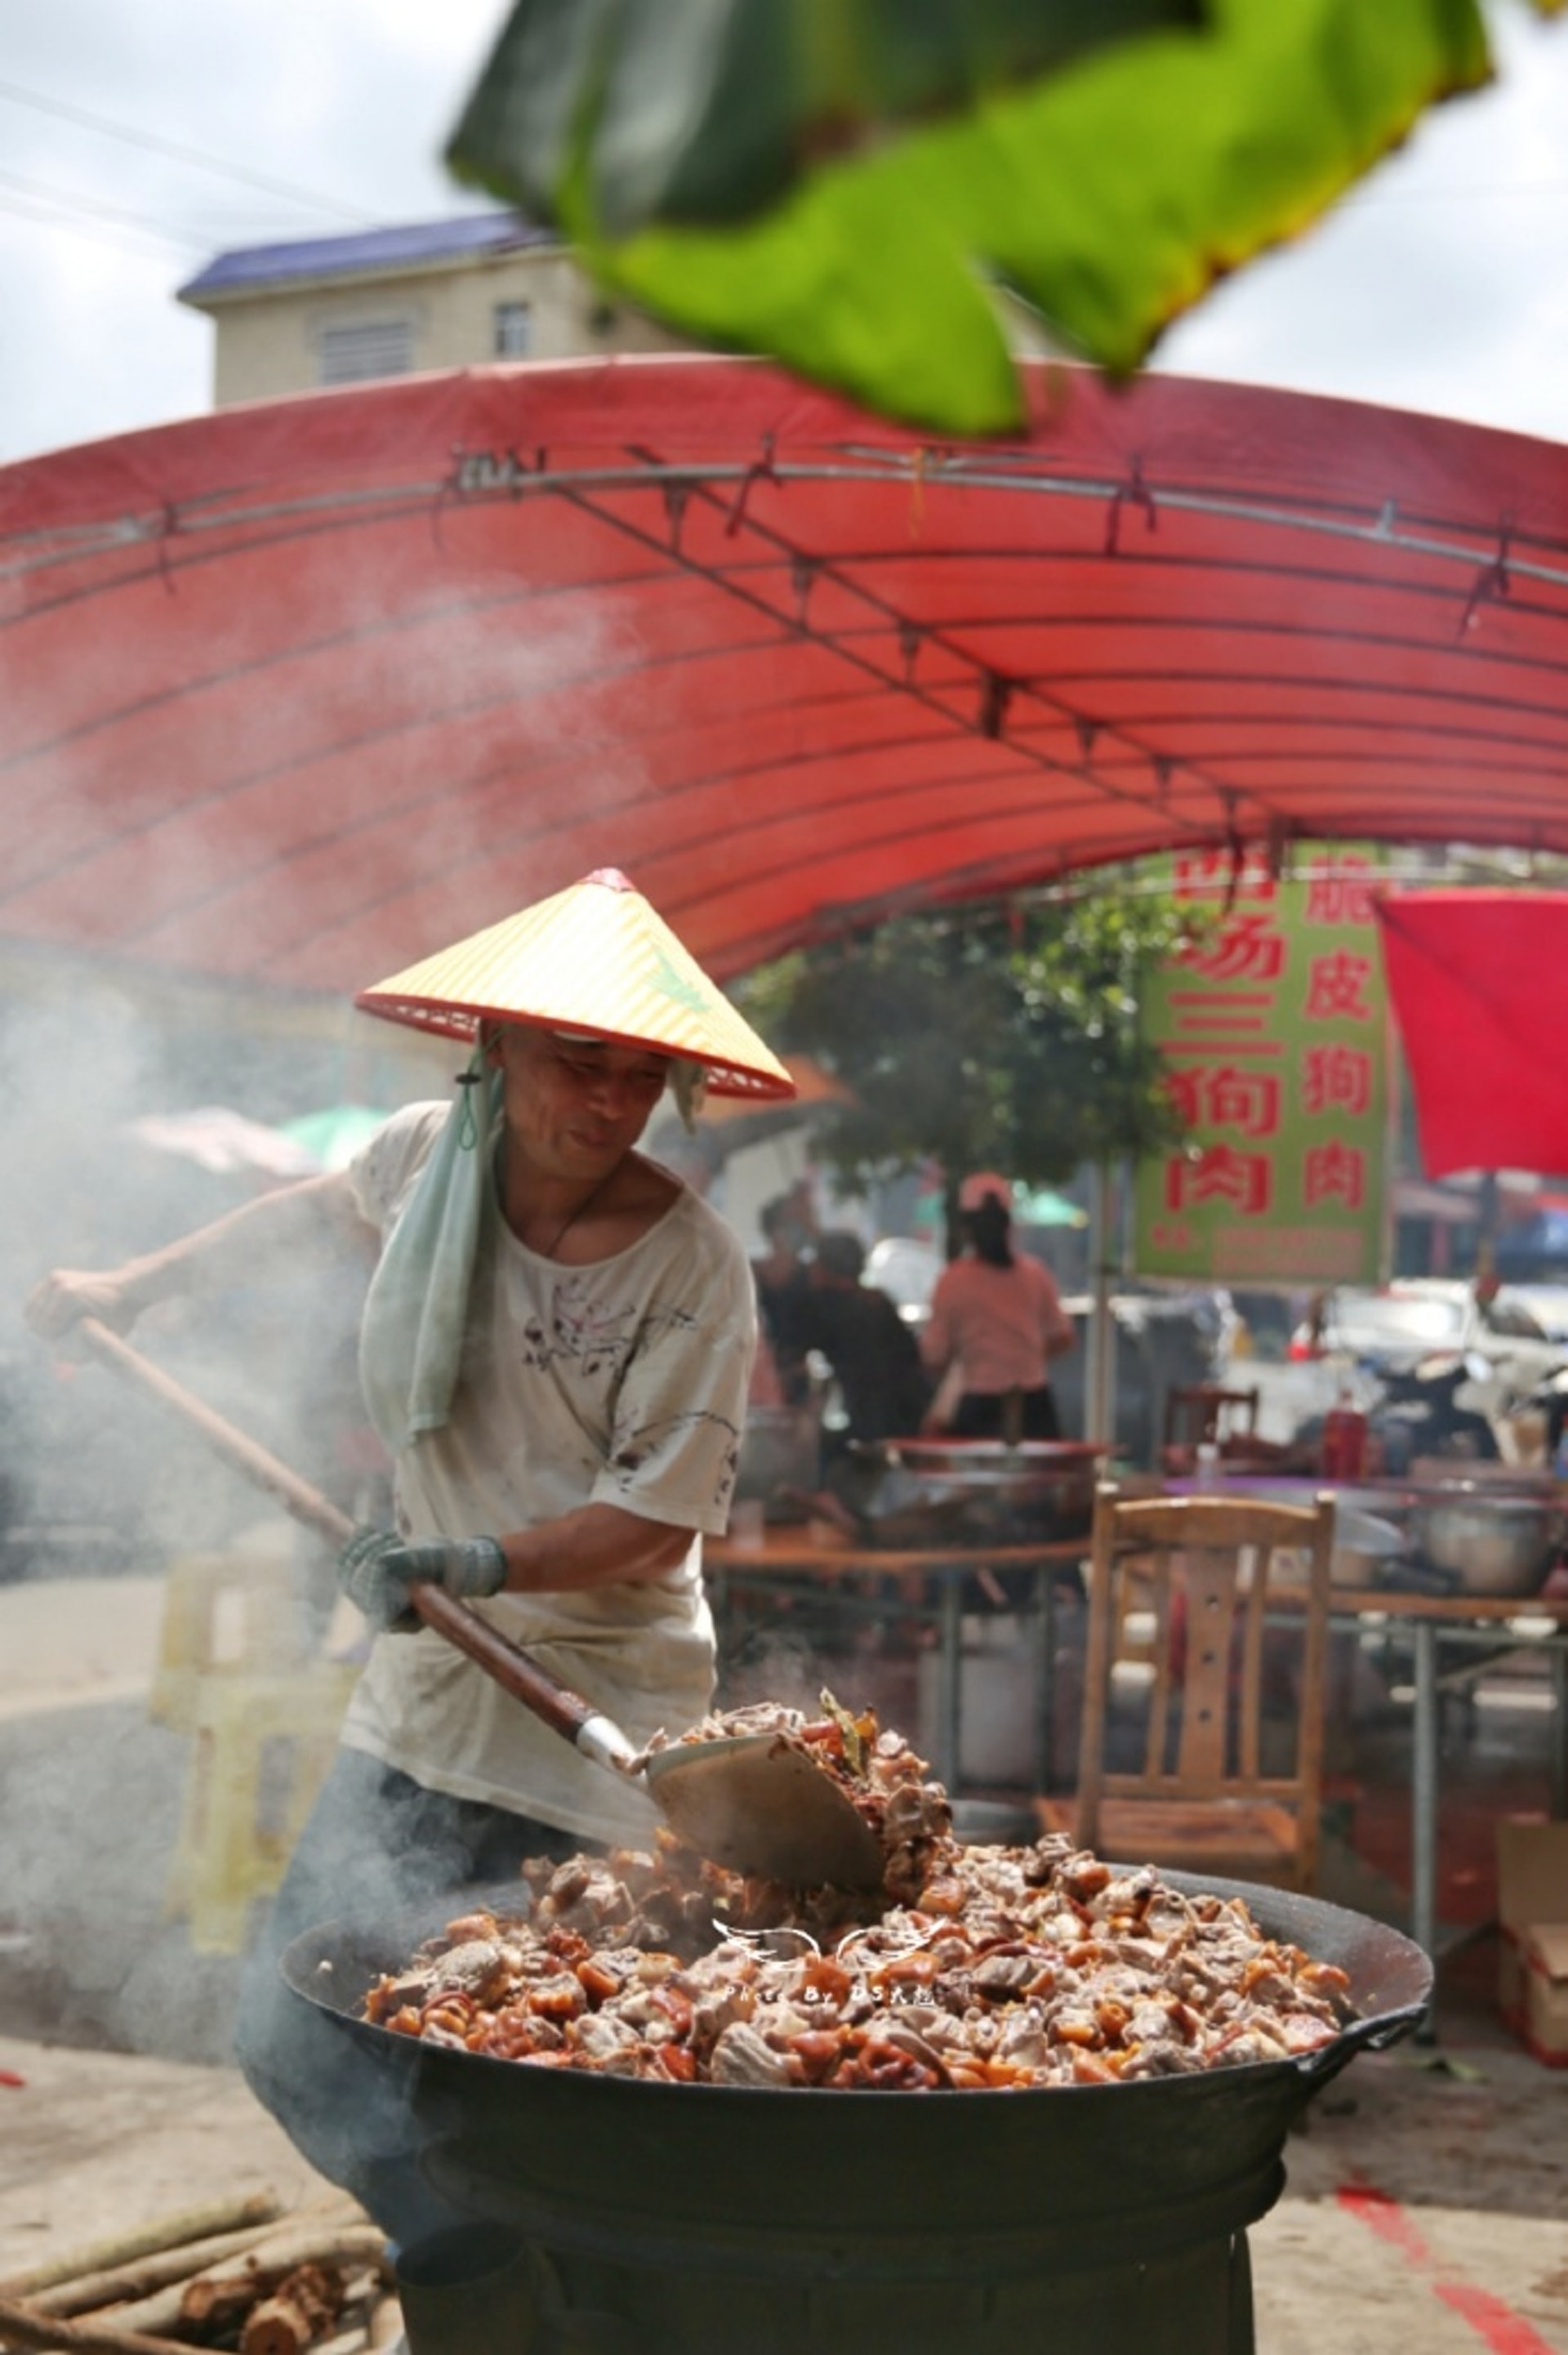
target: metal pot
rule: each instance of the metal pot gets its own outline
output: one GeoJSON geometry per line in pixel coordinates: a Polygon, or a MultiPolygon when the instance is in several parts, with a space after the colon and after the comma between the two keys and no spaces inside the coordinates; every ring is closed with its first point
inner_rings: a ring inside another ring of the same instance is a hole
{"type": "Polygon", "coordinates": [[[1411,1531],[1425,1562],[1456,1577],[1461,1592],[1480,1595],[1534,1595],[1542,1585],[1560,1550],[1564,1533],[1564,1513],[1553,1488],[1517,1487],[1467,1477],[1441,1483],[1435,1490],[1418,1493],[1411,1516],[1411,1531]]]}
{"type": "Polygon", "coordinates": [[[1077,1442],[901,1439],[858,1451],[866,1473],[855,1504],[872,1542],[899,1546],[948,1542],[1021,1543],[1086,1535],[1091,1525],[1096,1483],[1108,1450],[1099,1444],[1077,1442]]]}
{"type": "Polygon", "coordinates": [[[1340,1588],[1364,1589],[1378,1586],[1404,1548],[1405,1539],[1397,1518],[1408,1507],[1408,1493],[1395,1488],[1344,1486],[1319,1479],[1236,1475],[1226,1466],[1219,1472],[1169,1480],[1166,1486],[1171,1494],[1239,1497],[1308,1508],[1331,1485],[1336,1499],[1335,1539],[1331,1558],[1331,1582],[1340,1588]]]}
{"type": "Polygon", "coordinates": [[[738,1463],[735,1495],[737,1499],[758,1499],[769,1509],[780,1508],[789,1498],[811,1493],[820,1481],[821,1415],[816,1405],[796,1407],[750,1407],[738,1463]]]}

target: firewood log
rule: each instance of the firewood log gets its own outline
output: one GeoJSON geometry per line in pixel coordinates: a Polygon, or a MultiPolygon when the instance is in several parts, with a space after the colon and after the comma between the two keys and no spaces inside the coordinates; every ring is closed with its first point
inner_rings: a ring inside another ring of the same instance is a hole
{"type": "Polygon", "coordinates": [[[270,2222],[161,2250],[113,2269],[86,2273],[39,2291],[28,2300],[39,2312],[76,2317],[113,2305],[139,2301],[173,2283],[184,2282],[205,2269],[245,2254],[271,2229],[270,2222]]]}
{"type": "Polygon", "coordinates": [[[56,2316],[48,2316],[11,2299],[0,2299],[0,2343],[24,2350],[60,2350],[60,2355],[191,2355],[190,2342],[126,2331],[94,2319],[81,2324],[56,2316]]]}
{"type": "Polygon", "coordinates": [[[375,2225],[326,2221],[304,2225],[291,2219],[287,2228],[259,2242],[239,2263],[211,2268],[129,2307],[114,2309],[111,2318],[117,2328],[175,2333],[183,2324],[204,2328],[214,2305],[221,2298],[229,2302],[229,2310],[243,2314],[256,2299],[270,2294],[295,2267],[309,2263],[333,2264],[348,2268],[387,2267],[385,2235],[375,2225]]]}
{"type": "Polygon", "coordinates": [[[400,2303],[395,2294],[379,2298],[372,2307],[367,2333],[367,2344],[372,2350],[379,2350],[394,2346],[403,2335],[403,2320],[400,2303]]]}
{"type": "Polygon", "coordinates": [[[167,2215],[146,2225],[81,2246],[0,2280],[0,2297],[22,2298],[87,2274],[113,2267],[164,2249],[246,2227],[269,2225],[283,2213],[282,2203],[271,2191],[229,2199],[167,2215]]]}
{"type": "Polygon", "coordinates": [[[245,2321],[240,2337],[241,2355],[300,2355],[323,2338],[335,2321],[344,2304],[344,2285],[334,2270],[306,2264],[287,2276],[273,2294],[257,2302],[245,2321]]]}

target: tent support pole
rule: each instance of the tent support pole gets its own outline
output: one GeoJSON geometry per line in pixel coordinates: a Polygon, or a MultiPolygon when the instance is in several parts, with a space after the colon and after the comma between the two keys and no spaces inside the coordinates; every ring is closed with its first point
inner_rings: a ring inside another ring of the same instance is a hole
{"type": "Polygon", "coordinates": [[[1115,1434],[1114,1406],[1115,1325],[1111,1308],[1113,1196],[1111,1168],[1107,1160],[1097,1164],[1092,1231],[1093,1305],[1086,1339],[1085,1394],[1086,1405],[1086,1437],[1092,1443],[1113,1446],[1115,1434]]]}

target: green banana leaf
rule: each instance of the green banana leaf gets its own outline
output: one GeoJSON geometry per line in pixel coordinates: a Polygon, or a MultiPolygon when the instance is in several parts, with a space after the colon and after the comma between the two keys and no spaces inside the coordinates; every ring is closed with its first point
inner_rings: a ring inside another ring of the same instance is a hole
{"type": "MultiPolygon", "coordinates": [[[[1477,0],[519,0],[453,134],[447,158],[456,175],[562,230],[596,280],[702,345],[767,355],[885,415],[938,432],[970,435],[1016,429],[1024,419],[998,288],[1033,307],[1054,346],[1125,376],[1217,278],[1305,229],[1444,98],[1485,85],[1493,70],[1477,0]]],[[[1564,0],[1531,0],[1542,16],[1564,0]]]]}
{"type": "Polygon", "coordinates": [[[618,241],[655,221],[689,227],[733,224],[779,200],[821,159],[877,138],[891,125],[937,118],[1138,32],[1205,24],[1210,0],[518,0],[450,146],[454,166],[505,191],[542,219],[552,219],[562,189],[580,161],[588,203],[602,233],[618,241]]]}

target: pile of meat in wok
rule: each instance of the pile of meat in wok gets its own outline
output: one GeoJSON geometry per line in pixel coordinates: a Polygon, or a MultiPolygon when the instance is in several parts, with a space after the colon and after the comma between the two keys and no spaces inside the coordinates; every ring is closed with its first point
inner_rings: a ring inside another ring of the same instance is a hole
{"type": "Polygon", "coordinates": [[[523,2063],[673,2082],[789,2088],[1004,2089],[1123,2081],[1298,2057],[1331,2041],[1349,2015],[1345,1974],[1263,1934],[1241,1900],[1179,1892],[1150,1867],[1120,1871],[1056,1835],[1028,1848],[968,1847],[953,1838],[948,1800],[903,1737],[824,1698],[820,1720],[770,1703],[711,1719],[687,1737],[773,1730],[841,1780],[882,1843],[888,1866],[881,1891],[800,1891],[726,1874],[662,1832],[651,1850],[527,1866],[519,1911],[463,1914],[368,1991],[365,2017],[399,2034],[523,2063]]]}

